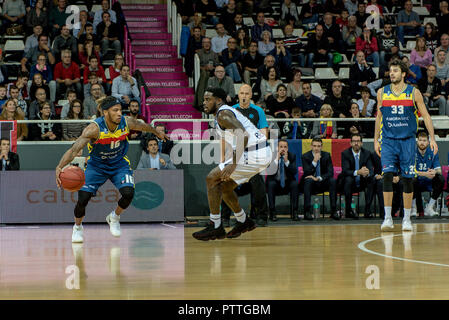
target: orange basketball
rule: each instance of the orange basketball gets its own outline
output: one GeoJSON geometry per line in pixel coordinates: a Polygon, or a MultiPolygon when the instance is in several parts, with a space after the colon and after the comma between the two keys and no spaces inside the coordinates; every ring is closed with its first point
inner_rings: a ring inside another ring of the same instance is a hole
{"type": "Polygon", "coordinates": [[[61,172],[59,178],[60,178],[62,187],[66,190],[72,192],[78,191],[84,185],[85,179],[84,171],[80,168],[76,166],[68,166],[61,172]]]}

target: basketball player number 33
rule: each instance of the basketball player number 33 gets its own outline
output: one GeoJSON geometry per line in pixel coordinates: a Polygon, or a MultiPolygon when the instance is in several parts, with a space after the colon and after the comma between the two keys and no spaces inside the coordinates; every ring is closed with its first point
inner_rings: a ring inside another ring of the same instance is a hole
{"type": "Polygon", "coordinates": [[[404,112],[404,106],[402,105],[391,105],[392,109],[391,113],[394,114],[403,114],[404,112]]]}

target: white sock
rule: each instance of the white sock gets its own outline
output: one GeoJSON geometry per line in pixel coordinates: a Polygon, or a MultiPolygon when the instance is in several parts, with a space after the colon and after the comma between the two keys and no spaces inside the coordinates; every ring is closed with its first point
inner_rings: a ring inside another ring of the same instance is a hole
{"type": "Polygon", "coordinates": [[[236,213],[234,213],[234,215],[236,218],[238,222],[243,223],[244,223],[246,219],[246,215],[243,209],[240,212],[236,213]]]}
{"type": "Polygon", "coordinates": [[[214,224],[215,228],[219,228],[221,224],[221,216],[220,212],[219,214],[214,214],[210,213],[210,220],[215,223],[214,224]]]}
{"type": "Polygon", "coordinates": [[[391,215],[392,207],[388,207],[386,206],[384,207],[385,211],[385,219],[391,219],[392,217],[391,215]]]}
{"type": "Polygon", "coordinates": [[[416,198],[412,200],[412,208],[415,208],[416,210],[416,198]]]}
{"type": "Polygon", "coordinates": [[[112,210],[111,217],[112,218],[116,220],[119,220],[120,218],[120,216],[115,213],[115,209],[113,212],[112,210]]]}
{"type": "Polygon", "coordinates": [[[436,200],[432,198],[431,198],[428,204],[429,208],[433,208],[436,202],[436,200]]]}
{"type": "Polygon", "coordinates": [[[405,209],[404,207],[404,220],[410,220],[411,211],[410,207],[409,209],[405,209]]]}
{"type": "Polygon", "coordinates": [[[78,230],[79,229],[82,227],[82,224],[78,225],[75,224],[75,226],[78,230]]]}

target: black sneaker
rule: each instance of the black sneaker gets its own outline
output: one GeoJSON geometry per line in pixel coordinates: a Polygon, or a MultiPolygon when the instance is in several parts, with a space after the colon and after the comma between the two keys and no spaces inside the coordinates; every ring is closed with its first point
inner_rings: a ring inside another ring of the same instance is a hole
{"type": "Polygon", "coordinates": [[[238,237],[243,233],[249,231],[250,231],[256,228],[256,224],[255,223],[251,218],[247,217],[244,223],[241,223],[237,221],[233,229],[229,232],[226,235],[227,238],[234,238],[238,237]]]}
{"type": "Polygon", "coordinates": [[[230,219],[222,218],[222,226],[225,228],[230,227],[230,219]]]}
{"type": "Polygon", "coordinates": [[[215,228],[215,224],[211,221],[209,221],[209,223],[205,229],[199,231],[192,234],[193,237],[198,240],[209,241],[207,240],[223,239],[226,237],[226,233],[224,228],[222,224],[221,223],[219,228],[215,228]]]}
{"type": "Polygon", "coordinates": [[[262,218],[258,218],[256,221],[257,227],[266,227],[267,225],[267,220],[262,218]]]}

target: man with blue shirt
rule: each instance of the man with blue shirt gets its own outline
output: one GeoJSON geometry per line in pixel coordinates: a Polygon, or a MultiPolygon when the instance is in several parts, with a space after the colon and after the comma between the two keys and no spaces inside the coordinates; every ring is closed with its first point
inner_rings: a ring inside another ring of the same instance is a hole
{"type": "Polygon", "coordinates": [[[301,110],[302,117],[310,118],[314,118],[318,117],[321,107],[323,103],[320,98],[316,96],[311,93],[311,84],[308,82],[303,82],[302,87],[303,91],[302,95],[295,99],[295,103],[301,110]]]}
{"type": "MultiPolygon", "coordinates": [[[[268,206],[264,181],[260,174],[255,174],[248,182],[238,186],[235,190],[238,196],[242,196],[251,193],[251,214],[253,218],[256,218],[257,225],[262,227],[266,226],[268,217],[268,206]]],[[[259,107],[251,103],[252,93],[251,85],[243,84],[238,93],[239,103],[233,106],[246,117],[268,138],[268,125],[264,111],[259,107]]],[[[224,225],[228,225],[231,212],[230,208],[222,200],[222,217],[224,225]]],[[[275,217],[271,220],[275,221],[275,217]]]]}
{"type": "Polygon", "coordinates": [[[444,186],[444,177],[442,176],[442,172],[438,154],[434,155],[432,150],[429,147],[429,143],[428,134],[425,132],[420,132],[418,135],[416,158],[416,164],[415,164],[417,176],[414,182],[414,190],[412,206],[412,215],[416,215],[416,212],[423,212],[423,205],[421,192],[424,191],[432,192],[430,201],[424,210],[424,216],[437,216],[438,214],[434,209],[434,205],[441,194],[444,186]]]}
{"type": "Polygon", "coordinates": [[[397,35],[399,39],[403,46],[407,46],[406,45],[404,37],[405,35],[418,36],[423,36],[424,32],[424,28],[422,27],[418,13],[413,11],[413,6],[412,1],[408,0],[404,4],[404,10],[401,10],[398,14],[397,27],[398,25],[397,35]]]}

